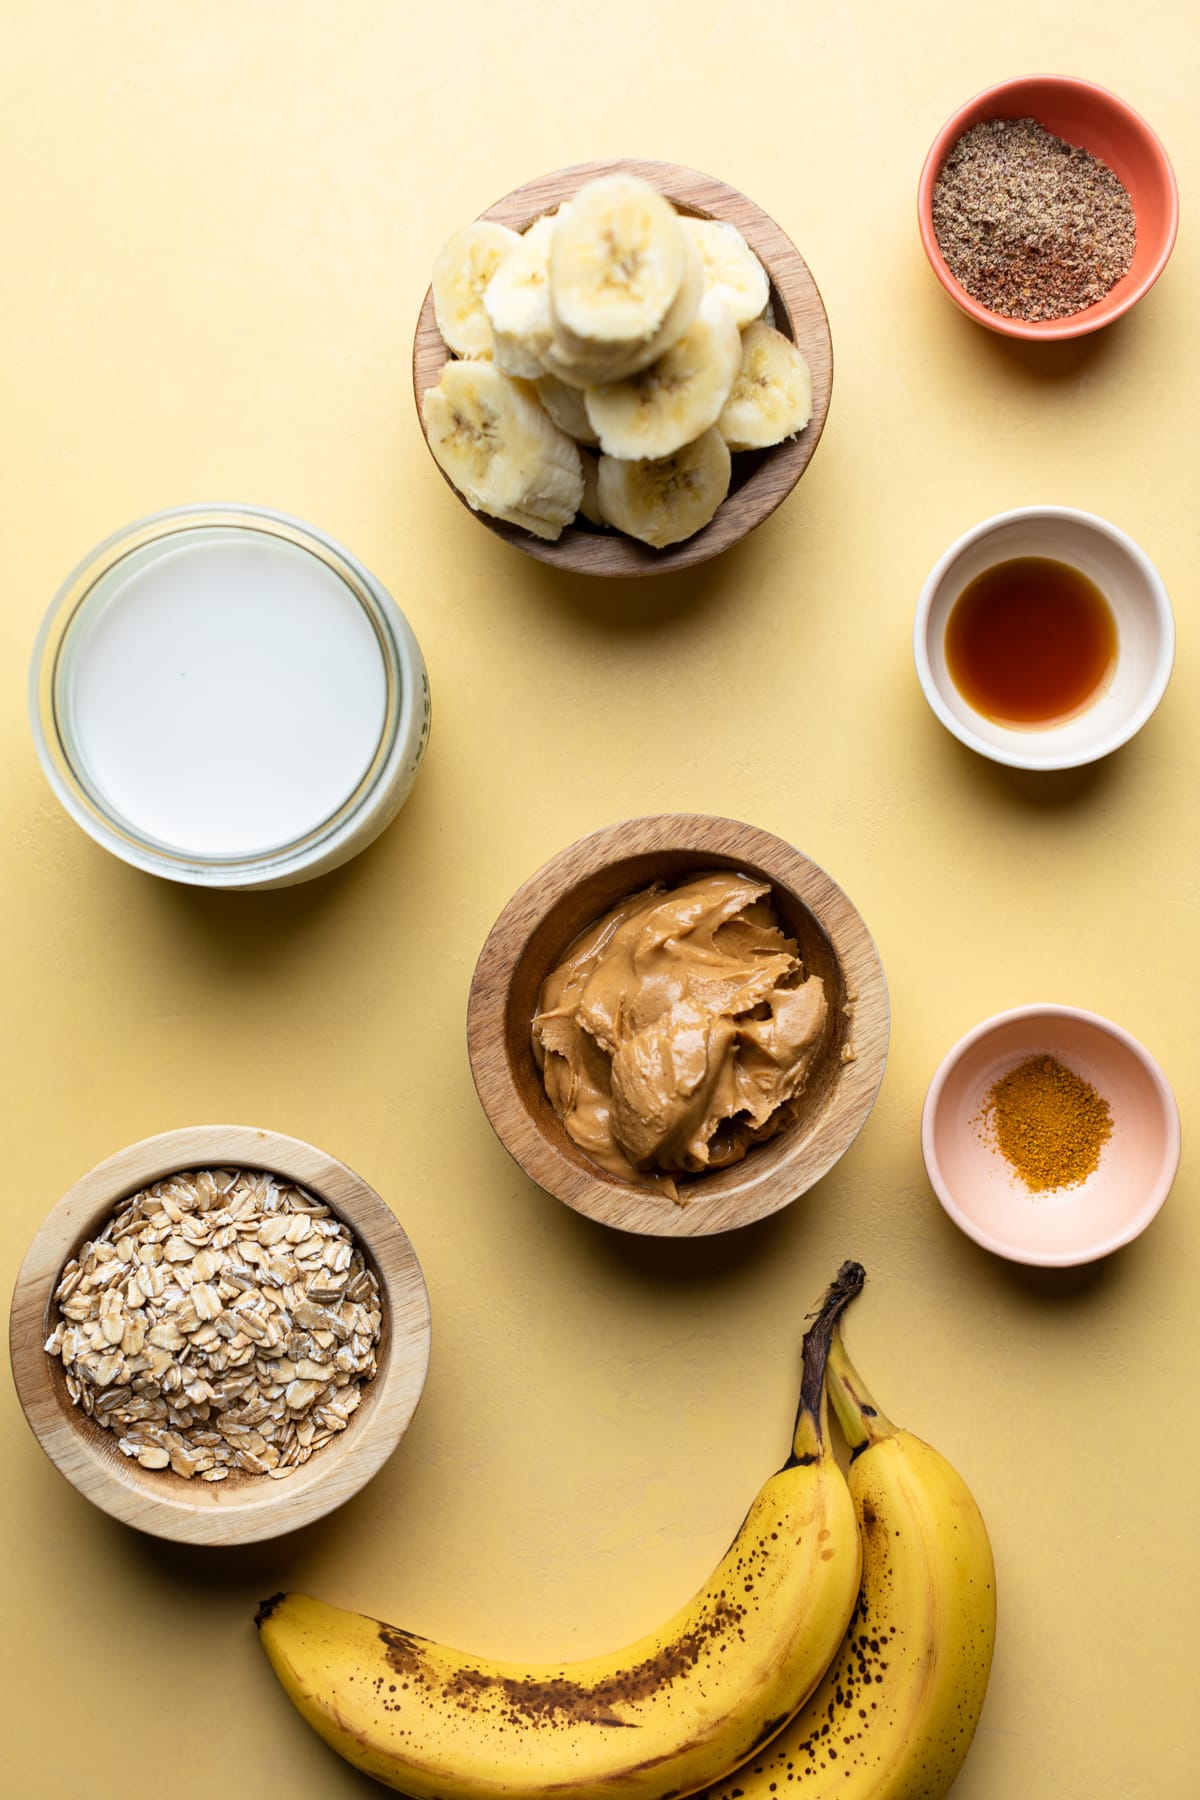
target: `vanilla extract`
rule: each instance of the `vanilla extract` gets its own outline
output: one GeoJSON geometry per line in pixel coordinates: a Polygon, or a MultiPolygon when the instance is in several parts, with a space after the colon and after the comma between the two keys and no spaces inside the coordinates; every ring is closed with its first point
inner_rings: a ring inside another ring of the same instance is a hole
{"type": "Polygon", "coordinates": [[[1077,568],[1053,558],[1020,556],[985,569],[966,586],[951,608],[945,636],[946,666],[957,689],[975,710],[1002,726],[1029,727],[1061,722],[1084,710],[1107,688],[1116,666],[1118,641],[1114,613],[1099,588],[1077,568]]]}

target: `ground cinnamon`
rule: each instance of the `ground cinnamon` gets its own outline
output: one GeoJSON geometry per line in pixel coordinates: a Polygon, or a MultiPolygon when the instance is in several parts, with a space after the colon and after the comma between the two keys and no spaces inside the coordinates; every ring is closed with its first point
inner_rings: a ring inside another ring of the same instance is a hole
{"type": "Polygon", "coordinates": [[[996,1080],[985,1097],[980,1116],[987,1133],[1030,1191],[1041,1192],[1080,1184],[1096,1169],[1102,1148],[1112,1134],[1112,1115],[1107,1101],[1083,1078],[1049,1054],[1030,1057],[996,1080]]]}

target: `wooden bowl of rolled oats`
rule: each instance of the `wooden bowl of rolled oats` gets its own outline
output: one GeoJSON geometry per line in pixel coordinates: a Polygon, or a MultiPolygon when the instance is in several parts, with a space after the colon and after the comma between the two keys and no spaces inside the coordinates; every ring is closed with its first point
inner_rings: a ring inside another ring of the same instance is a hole
{"type": "Polygon", "coordinates": [[[324,1516],[362,1487],[395,1448],[420,1399],[428,1363],[431,1318],[423,1277],[409,1239],[379,1195],[345,1165],[303,1141],[246,1126],[204,1126],[168,1132],[127,1147],[86,1174],[55,1207],[34,1240],[18,1274],[10,1318],[10,1351],[18,1397],[40,1446],[81,1493],[115,1517],[159,1537],[199,1544],[246,1544],[276,1536],[324,1516]]]}

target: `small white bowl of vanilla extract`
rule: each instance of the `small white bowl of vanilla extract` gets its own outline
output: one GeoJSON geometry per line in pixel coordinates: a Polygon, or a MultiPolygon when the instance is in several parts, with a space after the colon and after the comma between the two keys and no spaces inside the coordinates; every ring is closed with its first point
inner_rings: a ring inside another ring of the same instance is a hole
{"type": "Polygon", "coordinates": [[[1148,720],[1164,694],[1174,659],[1175,621],[1164,584],[1146,553],[1120,529],[1096,516],[1070,508],[1030,507],[999,514],[975,526],[946,550],[924,584],[916,614],[913,651],[924,696],[943,725],[971,749],[1000,763],[1033,770],[1065,769],[1096,761],[1126,743],[1148,720]]]}

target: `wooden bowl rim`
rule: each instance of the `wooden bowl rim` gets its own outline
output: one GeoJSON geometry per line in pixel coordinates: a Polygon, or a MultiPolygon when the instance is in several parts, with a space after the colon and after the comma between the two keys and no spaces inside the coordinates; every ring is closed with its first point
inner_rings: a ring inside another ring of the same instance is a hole
{"type": "MultiPolygon", "coordinates": [[[[529,556],[551,566],[600,577],[646,577],[701,564],[731,547],[764,521],[791,493],[815,452],[827,418],[833,383],[833,343],[821,294],[802,256],[775,220],[745,194],[716,178],[682,165],[655,160],[619,159],[580,163],[533,179],[510,192],[478,215],[521,229],[590,179],[619,172],[638,174],[686,211],[719,218],[735,213],[735,222],[767,268],[773,297],[782,307],[784,318],[776,322],[795,336],[795,319],[808,313],[812,323],[799,341],[813,371],[813,415],[800,435],[760,454],[758,466],[723,503],[709,525],[681,543],[659,551],[618,533],[584,531],[569,525],[556,542],[542,541],[522,529],[473,509],[434,462],[459,503],[489,530],[529,556]]],[[[426,291],[414,333],[412,372],[417,418],[428,448],[421,400],[450,357],[436,329],[431,288],[426,291]]]]}
{"type": "Polygon", "coordinates": [[[872,1110],[885,1068],[890,1025],[886,980],[878,953],[861,915],[824,869],[782,838],[745,822],[703,814],[655,814],[623,821],[594,832],[556,854],[519,888],[499,914],[479,954],[469,994],[467,1016],[468,1056],[478,1096],[491,1125],[513,1159],[546,1192],[594,1220],[632,1233],[660,1236],[698,1236],[739,1228],[784,1208],[829,1171],[851,1145],[872,1110]],[[644,1192],[582,1159],[548,1106],[535,1120],[519,1092],[507,1055],[509,996],[529,938],[549,911],[591,876],[618,862],[654,854],[695,856],[698,871],[712,855],[753,866],[808,911],[833,948],[855,1008],[854,1060],[841,1065],[835,1086],[842,1104],[831,1131],[810,1132],[775,1164],[756,1166],[755,1154],[712,1177],[733,1183],[707,1199],[701,1190],[706,1177],[697,1177],[686,1206],[644,1192]]]}
{"type": "Polygon", "coordinates": [[[423,1390],[429,1359],[431,1321],[425,1282],[413,1246],[392,1211],[366,1181],[337,1159],[307,1142],[269,1130],[237,1125],[205,1125],[174,1129],[143,1139],[107,1157],[77,1180],[49,1213],[30,1245],[17,1276],[10,1315],[10,1356],[18,1398],[31,1429],[45,1453],[81,1493],[112,1516],[156,1536],[194,1544],[244,1544],[278,1536],[324,1516],[362,1487],[390,1455],[409,1424],[423,1390]],[[384,1303],[385,1353],[351,1424],[282,1483],[258,1475],[217,1483],[189,1482],[167,1471],[147,1471],[128,1458],[99,1448],[98,1429],[63,1395],[43,1347],[58,1273],[80,1244],[106,1220],[120,1200],[172,1172],[205,1167],[240,1167],[277,1173],[314,1194],[351,1228],[375,1267],[384,1303]]]}

